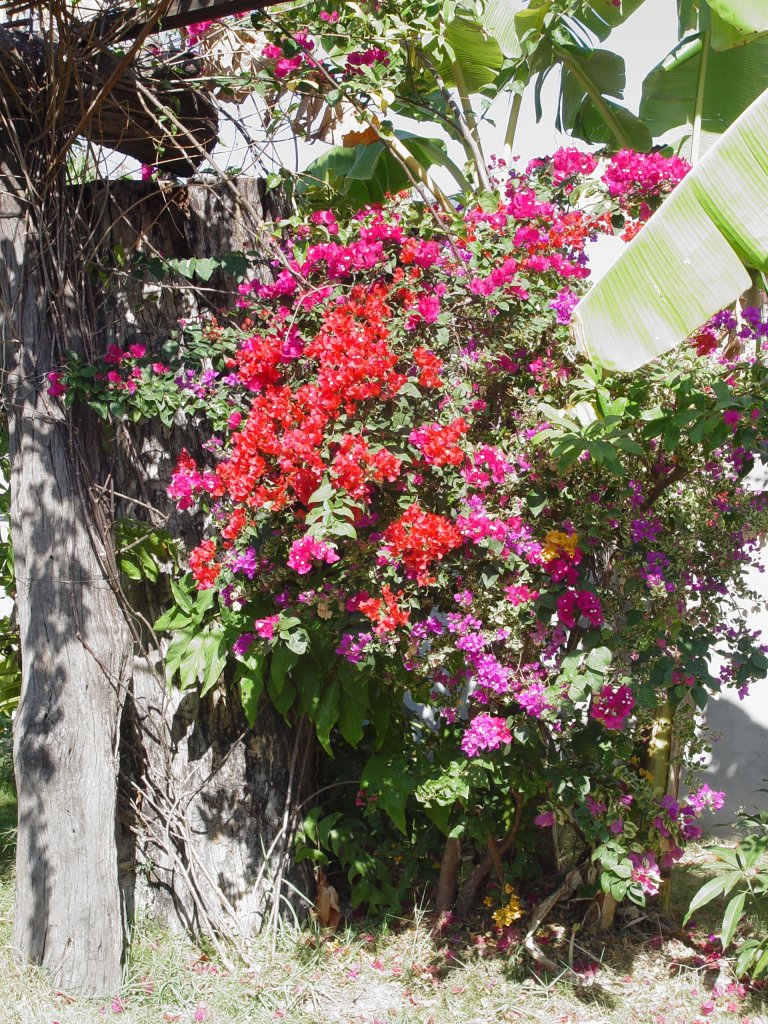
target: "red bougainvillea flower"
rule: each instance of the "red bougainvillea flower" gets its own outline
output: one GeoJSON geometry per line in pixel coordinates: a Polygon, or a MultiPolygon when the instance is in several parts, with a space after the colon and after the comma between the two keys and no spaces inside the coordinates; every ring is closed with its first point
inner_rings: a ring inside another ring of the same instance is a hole
{"type": "Polygon", "coordinates": [[[222,567],[215,562],[216,550],[216,543],[212,540],[205,540],[191,552],[189,560],[191,571],[199,589],[203,590],[212,588],[216,582],[222,567]]]}
{"type": "Polygon", "coordinates": [[[464,459],[464,453],[456,442],[467,433],[468,425],[465,419],[458,417],[449,424],[445,426],[435,423],[425,425],[411,432],[409,439],[410,443],[420,451],[425,461],[429,464],[438,466],[451,465],[460,465],[464,459]]]}
{"type": "Polygon", "coordinates": [[[462,535],[454,523],[443,516],[427,512],[414,502],[401,517],[389,525],[384,532],[385,551],[390,561],[402,563],[408,576],[416,579],[419,584],[430,583],[429,567],[464,542],[462,535]]]}

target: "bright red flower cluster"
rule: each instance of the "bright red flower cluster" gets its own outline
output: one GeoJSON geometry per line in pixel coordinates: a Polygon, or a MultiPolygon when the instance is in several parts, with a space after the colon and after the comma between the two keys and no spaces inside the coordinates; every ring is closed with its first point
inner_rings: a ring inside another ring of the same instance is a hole
{"type": "Polygon", "coordinates": [[[189,559],[190,569],[199,589],[203,590],[212,588],[215,584],[221,571],[221,566],[216,563],[216,543],[212,540],[205,540],[192,551],[189,559]]]}
{"type": "Polygon", "coordinates": [[[452,465],[456,466],[461,465],[465,457],[463,450],[457,443],[468,431],[468,424],[464,418],[460,417],[445,426],[435,423],[425,425],[411,432],[409,439],[410,443],[420,451],[426,463],[437,466],[452,465]]]}
{"type": "Polygon", "coordinates": [[[286,335],[281,331],[265,338],[257,334],[247,339],[237,353],[238,378],[255,394],[245,427],[234,437],[229,457],[219,465],[217,475],[223,491],[235,501],[278,510],[297,502],[305,505],[329,467],[338,485],[357,498],[367,495],[367,481],[393,480],[399,472],[400,461],[386,452],[371,453],[363,437],[350,435],[342,439],[330,467],[324,449],[327,425],[343,416],[352,417],[363,402],[393,398],[409,378],[395,369],[399,357],[389,348],[387,321],[392,312],[386,301],[388,288],[382,284],[366,289],[354,286],[348,299],[326,308],[317,335],[302,348],[303,361],[317,366],[315,379],[300,383],[294,391],[284,380],[293,353],[286,354],[286,335]]]}
{"type": "Polygon", "coordinates": [[[388,560],[402,563],[408,576],[416,579],[419,584],[426,584],[430,582],[429,566],[443,559],[450,551],[464,544],[464,538],[455,524],[443,516],[427,512],[414,502],[402,516],[387,527],[384,533],[385,548],[388,560]]]}
{"type": "Polygon", "coordinates": [[[380,483],[384,481],[394,482],[400,473],[402,461],[384,448],[376,452],[372,452],[364,438],[359,435],[348,434],[343,436],[339,444],[338,451],[331,464],[332,478],[337,488],[345,490],[352,498],[370,500],[370,480],[380,483]]]}
{"type": "Polygon", "coordinates": [[[395,596],[389,585],[385,585],[382,590],[382,598],[367,598],[360,601],[357,606],[359,611],[376,624],[374,632],[378,635],[394,630],[399,626],[407,625],[409,621],[409,611],[398,606],[398,602],[403,596],[403,590],[398,591],[395,596]]]}

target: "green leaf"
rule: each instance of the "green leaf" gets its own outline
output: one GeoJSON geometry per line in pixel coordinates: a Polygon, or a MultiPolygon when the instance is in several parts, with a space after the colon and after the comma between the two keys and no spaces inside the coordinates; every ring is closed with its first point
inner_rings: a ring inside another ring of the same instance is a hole
{"type": "MultiPolygon", "coordinates": [[[[760,954],[760,948],[759,943],[755,940],[751,940],[746,942],[741,946],[735,963],[734,970],[735,977],[740,978],[750,970],[750,965],[754,964],[755,960],[760,954]]],[[[757,971],[756,966],[752,972],[753,977],[757,977],[757,971]]],[[[768,949],[765,954],[768,956],[768,949]]]]}
{"type": "Polygon", "coordinates": [[[292,673],[298,689],[299,711],[305,714],[314,722],[319,706],[323,680],[323,672],[314,659],[305,656],[299,660],[292,673]]]}
{"type": "Polygon", "coordinates": [[[302,627],[291,632],[283,638],[287,648],[297,655],[302,655],[307,651],[309,644],[309,638],[307,633],[302,627]]]}
{"type": "Polygon", "coordinates": [[[644,0],[619,0],[618,4],[610,0],[587,0],[583,9],[579,14],[579,20],[601,40],[605,39],[615,27],[621,24],[643,4],[644,0]]]}
{"type": "Polygon", "coordinates": [[[380,807],[385,811],[398,829],[405,834],[407,830],[405,810],[408,797],[415,791],[417,785],[404,764],[397,762],[392,763],[384,753],[373,756],[366,765],[361,777],[361,785],[368,793],[377,795],[380,807]]]}
{"type": "MultiPolygon", "coordinates": [[[[167,649],[165,656],[165,665],[166,679],[170,683],[175,675],[180,670],[181,664],[193,635],[193,632],[189,629],[183,629],[175,633],[172,640],[167,649]]],[[[188,685],[182,678],[182,688],[188,685]]]]}
{"type": "Polygon", "coordinates": [[[538,517],[547,505],[548,497],[544,491],[539,491],[533,490],[528,493],[526,500],[529,509],[534,517],[538,517]]]}
{"type": "Polygon", "coordinates": [[[186,576],[178,582],[171,578],[170,582],[171,590],[175,603],[184,611],[191,614],[193,610],[193,601],[189,589],[189,580],[192,576],[186,576]]]}
{"type": "Polygon", "coordinates": [[[249,269],[249,260],[243,252],[234,251],[225,254],[221,259],[222,268],[227,275],[236,278],[243,278],[247,273],[249,269]]]}
{"type": "Polygon", "coordinates": [[[645,450],[642,445],[628,437],[618,437],[616,438],[612,438],[611,443],[617,448],[630,454],[643,455],[645,454],[645,450]]]}
{"type": "Polygon", "coordinates": [[[732,898],[727,907],[724,915],[721,933],[721,942],[723,951],[727,948],[732,940],[741,919],[747,893],[742,891],[732,898]]]}
{"type": "Polygon", "coordinates": [[[333,756],[330,740],[330,732],[339,720],[340,706],[340,687],[338,679],[334,679],[325,689],[322,693],[315,719],[315,723],[318,739],[324,749],[329,755],[333,756]]]}
{"type": "Polygon", "coordinates": [[[735,868],[739,868],[739,863],[736,856],[735,850],[727,847],[713,847],[711,851],[718,859],[735,868]]]}
{"type": "Polygon", "coordinates": [[[381,158],[386,152],[386,148],[382,142],[374,142],[367,145],[359,145],[354,148],[355,160],[346,174],[346,178],[367,182],[374,178],[377,164],[381,158]]]}
{"type": "Polygon", "coordinates": [[[589,653],[585,662],[588,667],[601,673],[605,672],[611,663],[612,659],[612,653],[610,649],[604,646],[594,648],[589,653]]]}
{"type": "Polygon", "coordinates": [[[202,635],[201,649],[202,669],[202,685],[200,693],[201,697],[205,696],[218,681],[226,665],[228,658],[228,647],[220,628],[212,628],[202,635]]]}
{"type": "Polygon", "coordinates": [[[575,118],[571,134],[590,144],[604,144],[613,147],[619,146],[631,148],[641,153],[650,150],[653,141],[649,129],[639,117],[624,107],[609,99],[605,99],[605,106],[610,113],[612,120],[606,120],[605,110],[597,106],[591,98],[586,97],[575,118]]]}
{"type": "Polygon", "coordinates": [[[210,280],[213,275],[220,265],[220,260],[209,258],[197,258],[195,265],[195,274],[202,280],[206,282],[210,280]]]}
{"type": "MultiPolygon", "coordinates": [[[[504,63],[504,55],[498,42],[489,35],[478,21],[459,15],[446,27],[445,40],[455,55],[455,63],[460,69],[460,74],[468,94],[479,93],[482,88],[495,83],[504,63]]],[[[448,87],[456,87],[457,83],[454,62],[448,53],[438,59],[438,72],[448,87]]],[[[507,36],[507,46],[510,40],[507,36]]],[[[424,71],[425,76],[430,72],[424,71]]]]}
{"type": "Polygon", "coordinates": [[[264,688],[263,674],[251,670],[240,678],[239,685],[242,705],[249,725],[252,729],[256,720],[260,698],[264,688]]]}
{"type": "Polygon", "coordinates": [[[344,739],[352,746],[356,747],[364,735],[364,723],[368,716],[369,705],[368,692],[368,681],[362,673],[354,672],[343,673],[341,677],[341,703],[338,721],[339,730],[344,739]]]}
{"type": "Polygon", "coordinates": [[[561,76],[560,101],[556,126],[560,130],[572,130],[576,116],[584,101],[589,96],[585,81],[595,91],[604,97],[622,98],[626,84],[625,64],[621,56],[608,50],[568,47],[565,51],[566,56],[561,76]]]}
{"type": "Polygon", "coordinates": [[[269,694],[275,707],[284,718],[293,703],[296,695],[296,688],[289,676],[290,670],[296,665],[299,656],[283,644],[278,644],[272,651],[270,663],[270,674],[267,685],[269,694]]]}
{"type": "Polygon", "coordinates": [[[506,57],[514,59],[521,57],[522,53],[515,20],[515,16],[527,7],[529,0],[485,0],[480,18],[481,24],[490,38],[494,39],[502,53],[506,57]]]}
{"type": "MultiPolygon", "coordinates": [[[[656,141],[677,146],[682,142],[681,155],[690,156],[693,127],[702,70],[703,35],[695,34],[684,39],[645,78],[639,114],[656,141]]],[[[705,153],[729,127],[761,94],[768,86],[768,38],[761,38],[736,49],[717,51],[710,47],[707,52],[701,106],[701,154],[705,153]]]]}
{"type": "Polygon", "coordinates": [[[117,559],[119,570],[129,578],[135,580],[140,580],[142,577],[142,572],[140,567],[130,555],[120,555],[117,559]]]}
{"type": "MultiPolygon", "coordinates": [[[[383,201],[385,193],[394,193],[410,186],[410,179],[400,163],[380,140],[369,145],[359,145],[353,148],[331,147],[308,166],[299,178],[297,192],[307,195],[320,184],[325,184],[341,194],[336,198],[339,205],[357,208],[364,205],[383,201]]],[[[395,135],[426,171],[436,162],[457,173],[459,186],[468,188],[467,180],[448,156],[444,143],[438,139],[427,139],[399,129],[395,135]]]]}
{"type": "Polygon", "coordinates": [[[712,879],[699,889],[693,898],[684,919],[683,924],[687,923],[690,918],[697,910],[725,892],[730,878],[726,874],[712,879]]]}
{"type": "Polygon", "coordinates": [[[558,52],[563,62],[559,108],[557,118],[557,127],[567,131],[589,143],[604,143],[619,147],[629,147],[639,150],[649,150],[652,141],[650,133],[644,122],[616,102],[622,98],[625,85],[624,59],[610,51],[570,46],[558,52]]]}
{"type": "MultiPolygon", "coordinates": [[[[455,162],[449,157],[445,144],[440,140],[420,137],[412,133],[401,130],[396,130],[395,135],[416,159],[425,170],[435,166],[441,166],[448,170],[463,192],[468,193],[472,191],[472,185],[455,162]]],[[[399,394],[403,394],[403,388],[399,394]]]]}
{"type": "MultiPolygon", "coordinates": [[[[768,946],[762,951],[762,954],[755,964],[751,971],[752,976],[757,980],[768,968],[768,946]]],[[[759,948],[757,952],[759,953],[759,948]]]]}
{"type": "MultiPolygon", "coordinates": [[[[442,834],[448,836],[450,830],[450,819],[452,811],[452,805],[432,804],[424,806],[424,810],[427,816],[439,830],[442,834]]],[[[457,839],[457,836],[452,837],[457,839]]]]}
{"type": "Polygon", "coordinates": [[[768,4],[763,0],[707,0],[709,7],[718,17],[742,34],[746,34],[768,32],[768,4]]]}
{"type": "Polygon", "coordinates": [[[311,494],[307,502],[309,506],[321,504],[333,498],[336,493],[336,491],[332,484],[328,483],[324,483],[311,494]]]}

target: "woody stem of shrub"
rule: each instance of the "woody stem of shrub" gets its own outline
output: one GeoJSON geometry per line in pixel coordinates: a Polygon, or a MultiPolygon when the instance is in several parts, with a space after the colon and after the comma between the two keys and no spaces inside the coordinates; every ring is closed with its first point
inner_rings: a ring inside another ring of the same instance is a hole
{"type": "Polygon", "coordinates": [[[449,837],[446,841],[441,861],[440,873],[437,888],[435,903],[435,912],[438,918],[450,911],[455,904],[458,885],[458,873],[461,856],[461,847],[459,838],[449,837]]]}
{"type": "Polygon", "coordinates": [[[475,166],[478,181],[484,191],[490,191],[490,184],[485,165],[485,158],[481,148],[477,127],[469,100],[466,83],[458,61],[451,64],[456,82],[462,107],[457,105],[438,70],[424,51],[419,50],[419,55],[429,70],[454,117],[456,125],[462,138],[462,142],[465,152],[475,166]]]}
{"type": "MultiPolygon", "coordinates": [[[[670,699],[668,695],[655,712],[647,755],[647,767],[652,779],[651,783],[656,794],[661,798],[667,793],[670,780],[670,769],[673,738],[673,713],[670,699]]],[[[662,869],[661,903],[665,911],[669,909],[671,898],[671,877],[668,869],[662,869]]]]}
{"type": "Polygon", "coordinates": [[[457,906],[457,913],[460,918],[464,918],[471,910],[476,900],[480,887],[493,867],[498,862],[514,847],[521,823],[524,806],[524,800],[520,793],[513,791],[513,796],[515,803],[515,814],[512,828],[505,838],[499,841],[491,837],[490,841],[493,845],[493,855],[491,851],[491,847],[469,877],[465,881],[460,890],[457,906]]]}

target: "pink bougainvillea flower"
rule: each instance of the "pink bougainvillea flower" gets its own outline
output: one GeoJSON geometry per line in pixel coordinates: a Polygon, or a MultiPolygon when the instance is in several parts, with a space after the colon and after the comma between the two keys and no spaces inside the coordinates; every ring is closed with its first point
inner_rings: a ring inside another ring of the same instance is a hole
{"type": "Polygon", "coordinates": [[[278,613],[271,616],[260,619],[254,620],[254,630],[257,636],[263,639],[270,640],[274,638],[275,632],[278,626],[280,617],[278,613]]]}
{"type": "Polygon", "coordinates": [[[625,685],[615,686],[611,684],[605,684],[599,694],[593,698],[590,716],[610,730],[621,730],[634,707],[635,702],[631,688],[625,685]]]}
{"type": "Polygon", "coordinates": [[[493,716],[487,713],[482,713],[471,721],[462,739],[461,748],[468,757],[472,757],[484,750],[493,750],[511,742],[512,738],[511,732],[504,718],[493,716]]]}
{"type": "Polygon", "coordinates": [[[288,566],[301,576],[310,572],[315,561],[323,562],[329,564],[339,561],[339,556],[334,546],[309,535],[305,536],[294,541],[291,547],[287,562],[288,566]]]}
{"type": "Polygon", "coordinates": [[[52,371],[47,374],[48,384],[47,392],[52,397],[60,397],[67,393],[68,388],[62,379],[63,374],[58,371],[52,371]]]}

